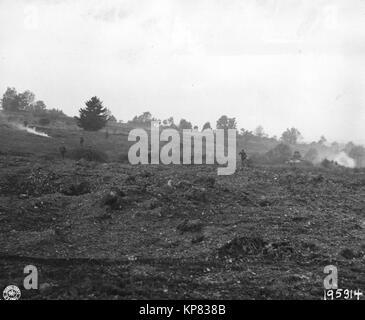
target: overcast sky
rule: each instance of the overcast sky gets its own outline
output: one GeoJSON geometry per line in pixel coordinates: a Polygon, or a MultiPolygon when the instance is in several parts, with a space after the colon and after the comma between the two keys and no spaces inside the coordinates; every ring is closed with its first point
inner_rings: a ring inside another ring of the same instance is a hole
{"type": "Polygon", "coordinates": [[[365,142],[365,2],[358,0],[328,1],[314,0],[128,0],[124,1],[62,0],[0,0],[0,91],[4,92],[7,86],[16,87],[17,91],[31,90],[50,107],[60,108],[70,115],[75,115],[87,98],[97,95],[118,119],[127,120],[144,111],[149,111],[158,118],[163,119],[173,116],[177,121],[183,117],[200,126],[207,120],[214,124],[222,113],[237,118],[239,128],[253,129],[260,124],[271,135],[279,135],[288,127],[295,126],[301,131],[306,141],[317,140],[323,134],[330,140],[365,142]]]}

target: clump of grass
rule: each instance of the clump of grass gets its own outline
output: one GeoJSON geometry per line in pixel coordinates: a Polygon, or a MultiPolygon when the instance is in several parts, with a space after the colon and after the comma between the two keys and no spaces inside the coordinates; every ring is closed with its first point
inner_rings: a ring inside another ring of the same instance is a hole
{"type": "Polygon", "coordinates": [[[92,161],[99,162],[103,163],[108,162],[108,158],[107,154],[101,151],[96,149],[86,148],[79,148],[71,150],[70,150],[68,154],[66,154],[67,157],[75,160],[79,160],[84,159],[88,161],[92,161]]]}

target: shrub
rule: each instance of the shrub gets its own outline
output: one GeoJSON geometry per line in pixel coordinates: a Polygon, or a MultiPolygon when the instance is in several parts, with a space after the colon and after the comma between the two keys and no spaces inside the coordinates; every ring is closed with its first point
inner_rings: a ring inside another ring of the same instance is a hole
{"type": "Polygon", "coordinates": [[[331,161],[326,158],[321,162],[321,166],[325,168],[333,168],[338,167],[338,163],[334,161],[331,160],[331,161]]]}
{"type": "Polygon", "coordinates": [[[249,161],[250,165],[255,164],[282,164],[284,163],[292,157],[292,153],[290,147],[287,145],[282,143],[280,144],[279,144],[275,147],[264,154],[254,153],[250,156],[249,161]]]}
{"type": "Polygon", "coordinates": [[[284,163],[291,158],[292,153],[290,148],[288,145],[281,143],[269,151],[265,154],[268,161],[268,162],[273,163],[279,164],[280,163],[284,163]]]}
{"type": "Polygon", "coordinates": [[[38,124],[44,126],[49,125],[51,121],[50,120],[49,118],[41,118],[38,120],[38,124]]]}
{"type": "Polygon", "coordinates": [[[247,161],[250,165],[257,164],[263,164],[267,163],[267,159],[265,154],[261,154],[256,152],[252,154],[247,161]]]}

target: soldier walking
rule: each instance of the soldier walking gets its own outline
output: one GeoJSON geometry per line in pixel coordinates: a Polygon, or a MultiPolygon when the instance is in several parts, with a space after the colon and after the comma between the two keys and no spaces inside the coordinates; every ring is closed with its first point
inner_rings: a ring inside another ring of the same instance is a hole
{"type": "Polygon", "coordinates": [[[65,145],[63,144],[64,145],[60,146],[59,150],[63,160],[65,157],[65,155],[67,151],[65,145]]]}
{"type": "Polygon", "coordinates": [[[245,162],[247,158],[247,154],[245,152],[243,148],[239,153],[239,154],[241,158],[241,164],[243,168],[245,166],[245,162]]]}

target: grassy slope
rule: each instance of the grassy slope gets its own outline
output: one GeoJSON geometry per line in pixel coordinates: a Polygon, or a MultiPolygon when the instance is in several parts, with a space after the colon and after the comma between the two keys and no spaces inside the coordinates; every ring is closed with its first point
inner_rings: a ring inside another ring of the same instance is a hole
{"type": "Polygon", "coordinates": [[[122,133],[115,135],[110,135],[108,139],[105,138],[105,133],[101,132],[85,132],[74,128],[70,129],[41,128],[38,130],[48,134],[50,138],[43,137],[28,133],[25,131],[15,129],[11,126],[4,123],[0,125],[0,152],[12,155],[27,155],[37,157],[59,158],[59,148],[63,142],[69,151],[79,147],[79,140],[82,135],[85,141],[83,146],[87,147],[90,146],[95,149],[105,152],[109,157],[111,161],[116,161],[119,155],[127,152],[128,148],[127,133],[122,133]]]}

